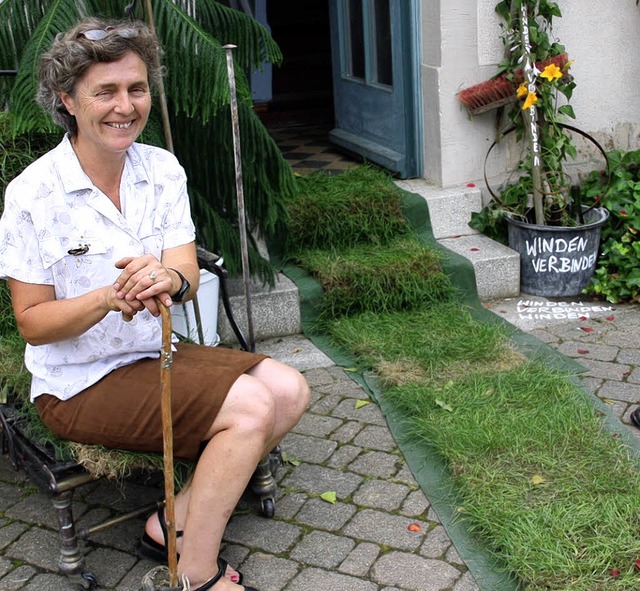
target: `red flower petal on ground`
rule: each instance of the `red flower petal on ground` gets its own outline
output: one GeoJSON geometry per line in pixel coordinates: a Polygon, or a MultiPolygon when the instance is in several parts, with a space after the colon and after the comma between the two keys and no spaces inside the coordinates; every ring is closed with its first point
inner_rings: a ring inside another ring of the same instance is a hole
{"type": "Polygon", "coordinates": [[[611,315],[604,318],[608,321],[613,321],[615,318],[615,316],[611,315]]]}
{"type": "Polygon", "coordinates": [[[629,376],[631,374],[631,370],[628,370],[622,373],[623,376],[629,376]]]}
{"type": "Polygon", "coordinates": [[[470,251],[475,252],[480,250],[479,248],[475,247],[473,248],[471,248],[470,251]]]}
{"type": "Polygon", "coordinates": [[[577,352],[579,354],[585,354],[589,353],[589,350],[583,349],[578,349],[577,352]]]}
{"type": "Polygon", "coordinates": [[[579,328],[585,332],[592,332],[596,329],[589,327],[581,327],[579,328]]]}
{"type": "Polygon", "coordinates": [[[616,434],[613,434],[613,438],[617,438],[615,439],[619,438],[619,434],[618,433],[614,433],[616,434]]]}
{"type": "Polygon", "coordinates": [[[580,316],[579,320],[580,319],[582,321],[584,321],[588,319],[586,316],[580,316]]]}
{"type": "Polygon", "coordinates": [[[639,559],[635,561],[635,567],[638,569],[640,569],[640,559],[639,559]]]}
{"type": "Polygon", "coordinates": [[[612,569],[611,569],[610,573],[612,577],[617,578],[620,574],[620,573],[619,569],[615,568],[614,568],[612,569]]]}
{"type": "Polygon", "coordinates": [[[411,523],[408,527],[408,531],[413,532],[420,532],[422,528],[421,527],[419,524],[415,523],[411,523]]]}
{"type": "Polygon", "coordinates": [[[466,186],[470,188],[472,188],[476,186],[474,183],[467,183],[466,186]]]}
{"type": "Polygon", "coordinates": [[[620,215],[625,216],[629,215],[628,214],[626,210],[624,209],[622,209],[619,211],[620,215]]]}

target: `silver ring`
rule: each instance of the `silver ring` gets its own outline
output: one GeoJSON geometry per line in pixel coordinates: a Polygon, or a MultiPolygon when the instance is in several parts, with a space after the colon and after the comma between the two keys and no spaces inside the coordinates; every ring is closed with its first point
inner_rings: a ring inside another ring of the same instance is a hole
{"type": "Polygon", "coordinates": [[[149,275],[149,279],[153,282],[155,281],[156,277],[156,272],[154,269],[149,275]]]}

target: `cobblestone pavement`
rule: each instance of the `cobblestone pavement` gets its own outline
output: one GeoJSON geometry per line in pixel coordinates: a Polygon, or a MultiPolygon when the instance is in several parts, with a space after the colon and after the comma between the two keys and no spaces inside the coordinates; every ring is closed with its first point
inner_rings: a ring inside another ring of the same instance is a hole
{"type": "MultiPolygon", "coordinates": [[[[279,471],[275,518],[264,518],[250,497],[242,501],[227,527],[223,556],[244,572],[246,583],[262,591],[478,591],[478,587],[404,461],[375,403],[356,408],[356,402],[367,398],[363,390],[306,339],[296,336],[259,344],[259,349],[303,370],[314,394],[307,413],[282,444],[286,463],[279,471]],[[335,504],[321,499],[322,493],[336,492],[335,504]]],[[[522,299],[492,304],[492,310],[589,367],[583,378],[586,386],[610,404],[616,415],[629,425],[629,413],[640,404],[640,319],[637,305],[595,311],[597,304],[580,313],[556,313],[554,318],[532,318],[542,306],[521,306],[522,299]]],[[[31,485],[22,472],[14,472],[6,460],[0,460],[0,591],[68,591],[76,587],[56,571],[59,549],[56,519],[48,498],[31,485]]],[[[142,575],[155,565],[137,557],[136,549],[144,521],[136,518],[91,536],[85,544],[87,568],[97,576],[99,590],[136,591],[142,575]]],[[[97,522],[109,514],[119,514],[162,494],[157,485],[100,481],[87,485],[76,493],[75,511],[80,527],[97,522]]]]}

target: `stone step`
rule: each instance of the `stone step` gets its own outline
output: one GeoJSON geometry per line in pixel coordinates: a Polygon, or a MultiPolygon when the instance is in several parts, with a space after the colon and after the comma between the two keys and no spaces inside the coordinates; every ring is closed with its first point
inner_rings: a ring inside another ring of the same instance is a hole
{"type": "Polygon", "coordinates": [[[518,296],[520,292],[520,261],[519,254],[506,246],[494,241],[482,234],[461,236],[437,240],[440,245],[468,259],[474,267],[478,296],[481,301],[487,301],[518,296]]]}
{"type": "Polygon", "coordinates": [[[472,212],[479,212],[482,208],[482,197],[480,189],[476,185],[451,188],[441,188],[431,185],[424,179],[411,179],[400,181],[395,181],[396,185],[405,190],[422,196],[427,202],[433,235],[437,240],[454,236],[478,234],[476,230],[469,227],[468,223],[471,218],[472,212]]]}

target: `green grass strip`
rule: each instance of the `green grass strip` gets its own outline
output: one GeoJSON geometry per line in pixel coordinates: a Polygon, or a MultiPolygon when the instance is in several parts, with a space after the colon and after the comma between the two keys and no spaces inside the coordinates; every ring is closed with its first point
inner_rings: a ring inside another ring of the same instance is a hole
{"type": "MultiPolygon", "coordinates": [[[[359,293],[356,286],[389,269],[389,239],[382,248],[359,234],[341,238],[340,247],[329,240],[297,255],[306,270],[321,282],[330,305],[317,303],[318,291],[307,288],[313,299],[304,304],[306,327],[310,327],[309,313],[337,311],[323,326],[330,334],[332,350],[375,376],[375,393],[420,482],[446,516],[443,521],[461,543],[462,553],[482,589],[514,588],[506,575],[500,584],[501,573],[512,573],[520,591],[638,591],[640,583],[640,479],[637,454],[620,423],[580,386],[575,375],[540,343],[539,352],[530,361],[515,348],[525,341],[503,323],[486,321],[466,289],[460,299],[450,296],[449,285],[438,298],[435,291],[420,305],[407,308],[392,305],[400,295],[378,294],[379,287],[359,293]],[[473,556],[474,539],[481,544],[478,555],[490,552],[491,561],[473,556]],[[370,247],[357,254],[351,248],[362,241],[370,247]],[[353,303],[358,297],[371,300],[360,308],[353,303]],[[436,482],[425,484],[424,474],[431,474],[436,482]]],[[[428,215],[421,214],[420,240],[409,233],[407,252],[415,250],[412,241],[427,243],[428,215]]],[[[339,220],[343,227],[366,227],[368,222],[339,220]]],[[[411,212],[416,215],[419,206],[412,199],[411,212]]],[[[313,335],[316,341],[326,343],[326,337],[313,335]]],[[[304,223],[322,225],[308,217],[304,223]]],[[[331,188],[332,178],[322,179],[331,188]]],[[[384,284],[389,289],[405,289],[384,284]]]]}

